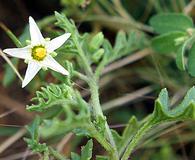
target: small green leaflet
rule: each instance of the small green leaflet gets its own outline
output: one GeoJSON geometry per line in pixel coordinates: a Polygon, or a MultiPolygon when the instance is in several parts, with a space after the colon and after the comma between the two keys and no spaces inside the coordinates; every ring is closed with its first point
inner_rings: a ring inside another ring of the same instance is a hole
{"type": "Polygon", "coordinates": [[[81,147],[81,155],[80,157],[77,153],[73,153],[72,151],[71,156],[71,160],[91,160],[92,156],[93,141],[91,140],[89,140],[85,146],[81,147]]]}

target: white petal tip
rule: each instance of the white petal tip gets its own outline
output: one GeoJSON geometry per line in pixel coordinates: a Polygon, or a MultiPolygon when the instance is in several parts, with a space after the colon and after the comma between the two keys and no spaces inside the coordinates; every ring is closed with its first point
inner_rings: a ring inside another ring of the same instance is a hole
{"type": "Polygon", "coordinates": [[[26,85],[27,84],[22,83],[22,87],[23,89],[26,85]]]}
{"type": "Polygon", "coordinates": [[[68,71],[64,71],[63,73],[66,77],[67,75],[68,77],[69,73],[68,71]]]}
{"type": "Polygon", "coordinates": [[[65,33],[65,35],[69,38],[71,35],[71,33],[65,33]]]}
{"type": "Polygon", "coordinates": [[[29,17],[29,21],[34,21],[34,20],[30,15],[29,17]]]}
{"type": "Polygon", "coordinates": [[[7,53],[8,49],[4,49],[3,52],[7,53]]]}

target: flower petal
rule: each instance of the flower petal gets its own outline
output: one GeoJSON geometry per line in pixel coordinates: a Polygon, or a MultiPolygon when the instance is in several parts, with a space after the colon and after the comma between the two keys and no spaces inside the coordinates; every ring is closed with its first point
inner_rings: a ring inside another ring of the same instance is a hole
{"type": "Polygon", "coordinates": [[[2,51],[13,57],[15,57],[23,59],[29,59],[31,55],[30,52],[30,50],[29,46],[27,46],[23,48],[15,48],[5,49],[2,51]]]}
{"type": "Polygon", "coordinates": [[[69,37],[70,37],[71,33],[66,33],[62,35],[53,39],[49,42],[47,44],[47,49],[50,54],[52,52],[64,44],[69,37]]]}
{"type": "Polygon", "coordinates": [[[69,72],[62,66],[52,57],[50,55],[48,56],[41,62],[42,66],[47,67],[55,71],[65,75],[69,75],[69,72]]]}
{"type": "Polygon", "coordinates": [[[44,39],[41,33],[39,28],[38,27],[36,23],[32,17],[29,17],[29,25],[30,33],[31,41],[32,45],[36,45],[41,44],[44,42],[44,39]]]}
{"type": "Polygon", "coordinates": [[[25,77],[22,83],[22,88],[23,88],[31,81],[41,68],[41,66],[37,63],[33,61],[30,61],[28,64],[28,66],[26,72],[25,77]]]}

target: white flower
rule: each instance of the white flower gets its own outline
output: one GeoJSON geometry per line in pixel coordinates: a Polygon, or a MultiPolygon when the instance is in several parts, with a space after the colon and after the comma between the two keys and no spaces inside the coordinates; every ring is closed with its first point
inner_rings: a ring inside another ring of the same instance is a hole
{"type": "Polygon", "coordinates": [[[16,48],[6,49],[2,51],[13,57],[15,57],[20,58],[25,60],[25,62],[28,62],[28,65],[24,79],[22,83],[22,87],[24,87],[31,81],[41,68],[49,68],[64,75],[68,75],[69,74],[67,70],[62,67],[52,56],[52,52],[64,44],[71,34],[70,33],[66,33],[58,37],[53,39],[50,41],[44,39],[37,25],[32,17],[29,17],[29,27],[31,40],[31,44],[23,48],[16,48]]]}

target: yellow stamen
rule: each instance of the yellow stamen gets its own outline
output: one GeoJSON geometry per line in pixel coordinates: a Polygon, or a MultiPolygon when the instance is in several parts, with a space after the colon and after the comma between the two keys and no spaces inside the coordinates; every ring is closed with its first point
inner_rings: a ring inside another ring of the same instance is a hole
{"type": "Polygon", "coordinates": [[[41,61],[46,57],[47,51],[46,53],[46,48],[45,47],[40,45],[41,46],[34,46],[32,49],[32,58],[36,60],[41,61]]]}

